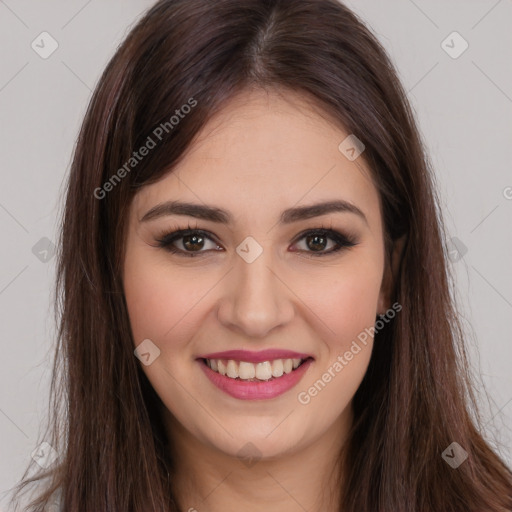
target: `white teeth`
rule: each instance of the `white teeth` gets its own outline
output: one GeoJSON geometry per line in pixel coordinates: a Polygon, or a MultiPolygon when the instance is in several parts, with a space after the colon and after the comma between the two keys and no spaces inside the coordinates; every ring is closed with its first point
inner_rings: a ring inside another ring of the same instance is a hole
{"type": "Polygon", "coordinates": [[[241,361],[239,364],[239,375],[240,379],[250,379],[255,377],[256,373],[254,364],[247,362],[241,361]]]}
{"type": "Polygon", "coordinates": [[[227,364],[227,366],[226,375],[231,378],[237,378],[238,376],[238,367],[237,363],[233,360],[229,360],[227,364]]]}
{"type": "Polygon", "coordinates": [[[266,361],[254,364],[250,362],[242,361],[214,359],[206,360],[206,364],[214,371],[222,375],[233,379],[250,380],[257,379],[263,381],[267,381],[273,378],[278,378],[298,368],[303,360],[296,358],[290,359],[278,359],[271,361],[266,361]]]}
{"type": "Polygon", "coordinates": [[[272,362],[272,373],[273,377],[280,377],[282,376],[284,372],[283,361],[279,359],[272,362]]]}
{"type": "Polygon", "coordinates": [[[270,361],[267,361],[263,362],[257,363],[256,368],[256,377],[260,380],[268,380],[273,377],[272,376],[272,369],[270,361]]]}
{"type": "Polygon", "coordinates": [[[220,373],[222,375],[226,375],[226,366],[222,360],[217,360],[218,368],[218,373],[220,373]]]}

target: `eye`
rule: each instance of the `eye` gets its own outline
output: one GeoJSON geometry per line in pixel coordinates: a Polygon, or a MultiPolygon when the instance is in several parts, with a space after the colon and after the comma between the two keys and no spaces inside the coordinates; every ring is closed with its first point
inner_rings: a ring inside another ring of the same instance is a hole
{"type": "MultiPolygon", "coordinates": [[[[189,226],[188,229],[182,229],[173,231],[164,235],[157,239],[158,246],[174,254],[193,257],[212,250],[216,251],[224,249],[205,231],[195,228],[189,226]],[[204,247],[208,243],[212,244],[210,248],[204,247]]],[[[322,256],[326,256],[357,244],[354,237],[345,235],[330,228],[322,228],[312,229],[300,234],[296,240],[299,242],[304,241],[305,249],[293,250],[293,252],[304,252],[313,257],[322,256]],[[329,241],[331,242],[329,250],[325,250],[329,245],[329,241]]]]}
{"type": "Polygon", "coordinates": [[[339,232],[329,228],[319,228],[317,229],[309,230],[304,233],[302,233],[298,239],[299,241],[304,240],[304,244],[306,248],[305,252],[310,256],[314,257],[321,256],[326,256],[339,251],[343,249],[357,245],[354,237],[345,235],[339,232]],[[325,250],[329,244],[329,240],[332,242],[330,250],[325,250]]]}
{"type": "Polygon", "coordinates": [[[190,228],[173,231],[163,236],[157,240],[159,247],[163,248],[172,253],[193,257],[198,253],[207,252],[201,250],[207,241],[213,244],[213,250],[222,250],[218,244],[203,230],[190,228]],[[175,246],[176,242],[183,247],[183,249],[175,246]]]}

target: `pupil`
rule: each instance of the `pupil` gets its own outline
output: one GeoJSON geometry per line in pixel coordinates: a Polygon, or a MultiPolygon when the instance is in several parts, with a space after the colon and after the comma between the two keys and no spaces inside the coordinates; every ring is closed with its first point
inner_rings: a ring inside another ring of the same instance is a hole
{"type": "MultiPolygon", "coordinates": [[[[320,246],[318,249],[320,250],[325,249],[325,244],[326,238],[322,235],[309,235],[307,238],[308,245],[311,240],[315,241],[313,243],[317,245],[318,245],[318,241],[319,239],[323,241],[324,242],[319,244],[320,246]]],[[[308,246],[311,248],[312,248],[309,244],[308,246]]]]}
{"type": "Polygon", "coordinates": [[[199,235],[186,235],[184,238],[184,246],[189,249],[200,249],[202,245],[203,242],[203,238],[199,235]],[[192,248],[187,242],[188,239],[192,239],[196,241],[192,242],[192,248]],[[198,243],[197,240],[201,240],[198,243]]]}

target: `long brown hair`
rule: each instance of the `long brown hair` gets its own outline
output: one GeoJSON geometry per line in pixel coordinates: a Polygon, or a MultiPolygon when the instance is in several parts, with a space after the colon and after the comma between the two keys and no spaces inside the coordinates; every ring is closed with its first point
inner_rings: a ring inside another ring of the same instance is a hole
{"type": "Polygon", "coordinates": [[[51,387],[51,421],[45,439],[60,455],[53,467],[21,482],[19,487],[48,478],[46,489],[31,504],[31,510],[40,511],[53,492],[60,491],[64,511],[179,511],[172,494],[173,458],[160,414],[160,401],[136,360],[121,278],[128,208],[136,191],[172,170],[203,126],[230,98],[250,87],[298,91],[317,104],[318,110],[365,143],[363,157],[371,168],[380,196],[387,240],[405,239],[392,300],[402,305],[402,310],[386,328],[377,333],[369,368],[353,400],[354,422],[344,453],[344,479],[339,485],[340,510],[351,512],[503,511],[512,509],[512,474],[479,433],[477,408],[466,359],[462,331],[453,301],[442,225],[430,165],[405,94],[387,54],[367,27],[346,7],[334,0],[159,0],[135,26],[110,61],[95,90],[79,134],[68,181],[58,257],[58,277],[55,289],[59,326],[51,387]],[[468,458],[455,470],[440,455],[454,441],[468,453],[468,458]],[[150,136],[156,145],[143,159],[132,161],[134,151],[146,144],[150,136]]]}

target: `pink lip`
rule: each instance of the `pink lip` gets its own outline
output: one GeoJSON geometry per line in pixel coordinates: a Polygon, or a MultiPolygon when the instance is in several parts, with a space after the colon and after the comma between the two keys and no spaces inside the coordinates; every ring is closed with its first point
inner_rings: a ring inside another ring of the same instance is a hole
{"type": "Polygon", "coordinates": [[[234,350],[212,353],[200,356],[198,359],[218,359],[242,361],[254,363],[269,361],[276,359],[306,359],[312,357],[311,355],[286,350],[274,349],[268,349],[262,351],[254,352],[243,350],[234,350]]]}
{"type": "MultiPolygon", "coordinates": [[[[202,359],[198,361],[202,369],[213,384],[229,395],[235,398],[245,400],[258,400],[274,398],[284,393],[294,387],[301,379],[313,361],[310,357],[296,369],[291,372],[280,377],[268,381],[254,382],[245,381],[229,378],[210,369],[202,359]]],[[[214,354],[216,357],[205,357],[208,359],[224,359],[214,354]]],[[[237,359],[230,355],[229,359],[237,359]]],[[[231,354],[228,352],[222,354],[231,354]]],[[[298,353],[297,357],[301,356],[298,353]]],[[[276,360],[276,357],[271,358],[276,360]]]]}

